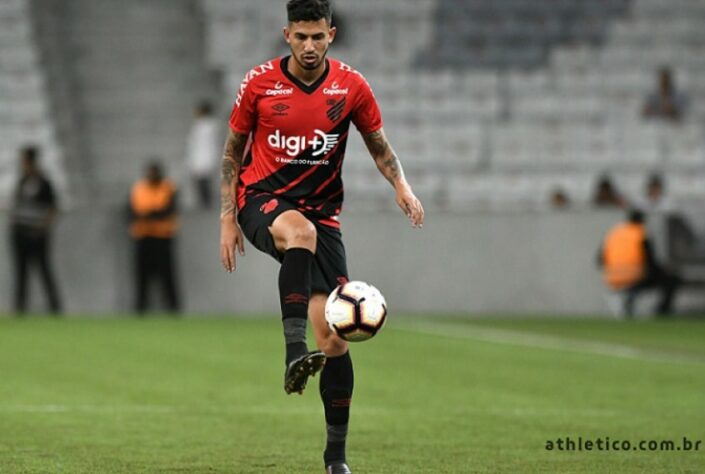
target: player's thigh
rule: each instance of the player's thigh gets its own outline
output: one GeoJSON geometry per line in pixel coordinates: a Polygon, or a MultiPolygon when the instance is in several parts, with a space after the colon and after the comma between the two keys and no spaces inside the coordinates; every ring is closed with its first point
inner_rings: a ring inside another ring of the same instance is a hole
{"type": "Polygon", "coordinates": [[[325,306],[328,295],[320,292],[316,292],[311,295],[309,302],[309,317],[312,326],[317,347],[328,357],[335,357],[343,355],[348,349],[347,342],[339,338],[329,327],[325,319],[325,306]]]}
{"type": "Polygon", "coordinates": [[[316,248],[317,233],[315,225],[300,212],[296,210],[287,210],[276,217],[269,228],[277,250],[282,253],[291,248],[306,248],[315,254],[316,248]]]}
{"type": "Polygon", "coordinates": [[[294,205],[287,201],[276,197],[270,194],[261,194],[248,199],[245,205],[238,214],[238,221],[244,234],[252,245],[259,250],[273,257],[281,263],[283,256],[283,251],[280,251],[275,244],[271,229],[273,223],[281,214],[296,209],[294,205]]]}

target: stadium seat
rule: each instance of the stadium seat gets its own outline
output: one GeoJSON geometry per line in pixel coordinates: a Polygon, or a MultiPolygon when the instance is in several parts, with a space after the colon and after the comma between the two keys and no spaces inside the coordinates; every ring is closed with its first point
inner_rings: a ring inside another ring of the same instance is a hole
{"type": "MultiPolygon", "coordinates": [[[[595,177],[605,169],[624,174],[628,192],[641,192],[643,170],[659,168],[675,176],[688,176],[687,170],[705,162],[705,140],[700,122],[705,116],[705,90],[696,79],[705,66],[700,46],[705,40],[700,24],[704,7],[688,0],[677,0],[683,11],[656,0],[622,0],[596,3],[585,0],[546,1],[506,0],[501,2],[441,0],[390,1],[361,0],[352,7],[344,3],[340,5],[354,41],[334,47],[334,54],[364,72],[380,103],[388,135],[406,166],[416,172],[425,168],[431,177],[440,170],[443,182],[448,181],[447,199],[454,203],[481,202],[492,208],[507,208],[527,201],[540,208],[553,188],[559,185],[586,206],[595,177]],[[654,88],[656,67],[672,63],[677,75],[677,83],[687,91],[691,104],[687,124],[665,128],[641,120],[641,111],[645,98],[654,88]],[[487,192],[489,185],[510,191],[487,192]],[[536,195],[526,197],[533,186],[536,195]]],[[[278,42],[249,44],[251,29],[270,28],[282,21],[281,14],[261,3],[205,0],[209,45],[208,55],[214,65],[225,70],[225,103],[230,103],[246,69],[283,48],[278,42]],[[235,55],[234,43],[245,45],[246,54],[235,55]]],[[[371,186],[362,178],[370,166],[363,143],[357,138],[350,138],[346,168],[356,175],[346,185],[350,194],[358,184],[365,195],[371,186]]]]}

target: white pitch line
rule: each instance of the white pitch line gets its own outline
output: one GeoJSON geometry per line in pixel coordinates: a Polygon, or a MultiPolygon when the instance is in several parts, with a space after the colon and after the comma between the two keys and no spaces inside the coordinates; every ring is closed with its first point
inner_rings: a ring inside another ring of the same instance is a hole
{"type": "MultiPolygon", "coordinates": [[[[27,404],[11,405],[0,405],[0,415],[5,414],[95,414],[102,415],[121,414],[170,414],[177,413],[181,415],[265,415],[288,416],[309,416],[320,415],[320,408],[282,407],[249,407],[214,406],[206,407],[142,405],[86,405],[39,404],[35,405],[27,404]]],[[[457,416],[470,414],[500,416],[524,417],[528,418],[553,416],[596,417],[612,417],[617,413],[613,410],[597,409],[565,409],[555,408],[551,409],[528,407],[516,407],[505,409],[497,409],[489,407],[464,407],[457,416]]],[[[409,413],[410,409],[402,410],[389,407],[379,408],[359,407],[354,410],[356,415],[369,416],[398,416],[405,413],[409,413]]]]}
{"type": "MultiPolygon", "coordinates": [[[[147,414],[162,414],[175,413],[201,415],[226,414],[241,415],[310,416],[320,414],[322,410],[318,407],[282,406],[251,406],[247,407],[229,406],[192,406],[184,405],[180,406],[158,405],[103,405],[81,404],[9,404],[0,406],[0,413],[27,413],[54,414],[69,413],[102,414],[122,414],[126,413],[147,414]]],[[[375,408],[362,408],[355,411],[371,416],[385,413],[385,409],[375,408]]]]}
{"type": "Polygon", "coordinates": [[[19,404],[17,405],[0,405],[0,413],[41,413],[45,414],[50,413],[124,413],[128,412],[135,413],[168,413],[176,411],[174,407],[150,405],[97,405],[79,404],[75,405],[55,404],[19,404]]]}
{"type": "Polygon", "coordinates": [[[444,323],[424,321],[395,326],[395,329],[431,335],[465,339],[472,339],[480,341],[551,350],[567,351],[586,354],[590,354],[627,359],[667,363],[685,363],[699,365],[705,365],[705,357],[665,352],[656,352],[621,344],[567,338],[556,336],[492,328],[470,324],[444,323]]]}

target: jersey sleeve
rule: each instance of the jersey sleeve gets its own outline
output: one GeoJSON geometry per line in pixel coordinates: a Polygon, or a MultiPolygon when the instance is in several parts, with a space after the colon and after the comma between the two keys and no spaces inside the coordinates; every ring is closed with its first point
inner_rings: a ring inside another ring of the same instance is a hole
{"type": "Polygon", "coordinates": [[[256,102],[252,84],[248,84],[241,87],[231,113],[229,123],[230,129],[234,132],[245,135],[249,135],[253,128],[256,120],[256,102]]]}
{"type": "Polygon", "coordinates": [[[376,99],[367,81],[360,75],[360,83],[358,89],[358,96],[356,100],[355,107],[353,111],[352,120],[356,127],[362,135],[366,135],[381,129],[383,124],[380,110],[376,99]]]}

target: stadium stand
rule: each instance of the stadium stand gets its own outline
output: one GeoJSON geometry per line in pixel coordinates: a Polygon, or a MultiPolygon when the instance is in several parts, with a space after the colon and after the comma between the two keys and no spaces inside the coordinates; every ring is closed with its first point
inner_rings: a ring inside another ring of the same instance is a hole
{"type": "Polygon", "coordinates": [[[417,65],[428,68],[449,67],[460,69],[475,68],[525,68],[538,67],[546,64],[551,49],[558,44],[589,44],[597,46],[603,43],[610,18],[625,14],[629,0],[617,0],[597,2],[590,0],[541,1],[527,0],[502,0],[490,2],[479,0],[440,0],[434,11],[434,23],[443,27],[436,28],[432,43],[417,57],[417,65]]]}
{"type": "MultiPolygon", "coordinates": [[[[335,48],[335,56],[347,61],[366,75],[381,104],[388,133],[414,182],[422,182],[423,196],[440,206],[498,209],[517,207],[546,208],[550,191],[560,185],[578,206],[586,206],[598,174],[609,170],[630,198],[640,194],[647,171],[658,170],[666,175],[675,198],[689,199],[705,194],[694,189],[704,181],[705,143],[703,132],[705,89],[692,79],[703,67],[701,51],[705,33],[698,25],[705,15],[705,3],[677,0],[678,5],[651,0],[596,2],[581,0],[546,1],[508,0],[489,2],[470,0],[428,0],[379,2],[368,0],[338,6],[345,18],[349,42],[335,48]],[[642,119],[640,112],[646,96],[655,86],[655,72],[660,65],[670,65],[675,71],[677,85],[685,90],[692,105],[685,121],[677,126],[642,119]]],[[[278,32],[285,21],[285,13],[260,2],[232,2],[225,0],[203,0],[207,19],[209,62],[225,72],[228,105],[247,68],[286,50],[278,32]]],[[[360,139],[351,138],[346,166],[346,193],[367,208],[388,191],[386,182],[375,177],[360,139]]]]}
{"type": "Polygon", "coordinates": [[[70,169],[73,189],[79,191],[81,204],[96,205],[112,205],[124,203],[131,182],[142,173],[145,160],[151,156],[160,156],[175,175],[181,168],[193,104],[197,101],[215,96],[217,78],[203,62],[203,35],[199,0],[158,0],[147,2],[132,0],[117,3],[107,0],[67,0],[59,2],[34,1],[32,12],[36,15],[39,44],[44,47],[46,58],[42,64],[52,80],[52,101],[56,110],[53,118],[61,132],[62,143],[71,151],[70,169]]]}
{"type": "Polygon", "coordinates": [[[0,144],[0,207],[6,207],[16,177],[18,150],[29,143],[36,143],[43,149],[42,164],[44,168],[57,184],[59,189],[65,193],[67,185],[63,164],[63,151],[57,138],[51,114],[49,93],[46,85],[47,81],[41,63],[41,53],[36,38],[29,0],[4,0],[0,5],[0,144]]]}
{"type": "MultiPolygon", "coordinates": [[[[705,67],[703,56],[705,4],[691,1],[625,0],[595,2],[586,0],[389,0],[358,0],[354,4],[339,2],[348,40],[334,48],[334,54],[363,72],[380,100],[388,134],[428,206],[467,208],[544,207],[550,191],[560,184],[576,206],[586,206],[597,175],[611,171],[620,188],[640,190],[645,175],[654,169],[664,174],[677,200],[705,196],[705,190],[694,190],[704,181],[705,143],[705,86],[694,80],[705,67]],[[655,71],[662,65],[670,65],[689,103],[686,119],[676,126],[642,119],[640,112],[645,98],[655,86],[655,71]]],[[[70,180],[72,192],[96,203],[118,203],[147,155],[160,154],[179,170],[192,105],[198,98],[218,95],[213,69],[222,73],[222,107],[228,110],[245,71],[264,60],[287,51],[280,34],[286,12],[266,2],[221,0],[129,1],[118,4],[105,0],[36,1],[10,0],[0,3],[0,123],[4,146],[0,152],[0,194],[8,192],[15,149],[34,137],[47,149],[46,163],[63,189],[70,180]]],[[[376,177],[361,140],[352,133],[346,165],[347,191],[352,206],[387,206],[372,201],[389,194],[387,182],[376,177]]]]}

